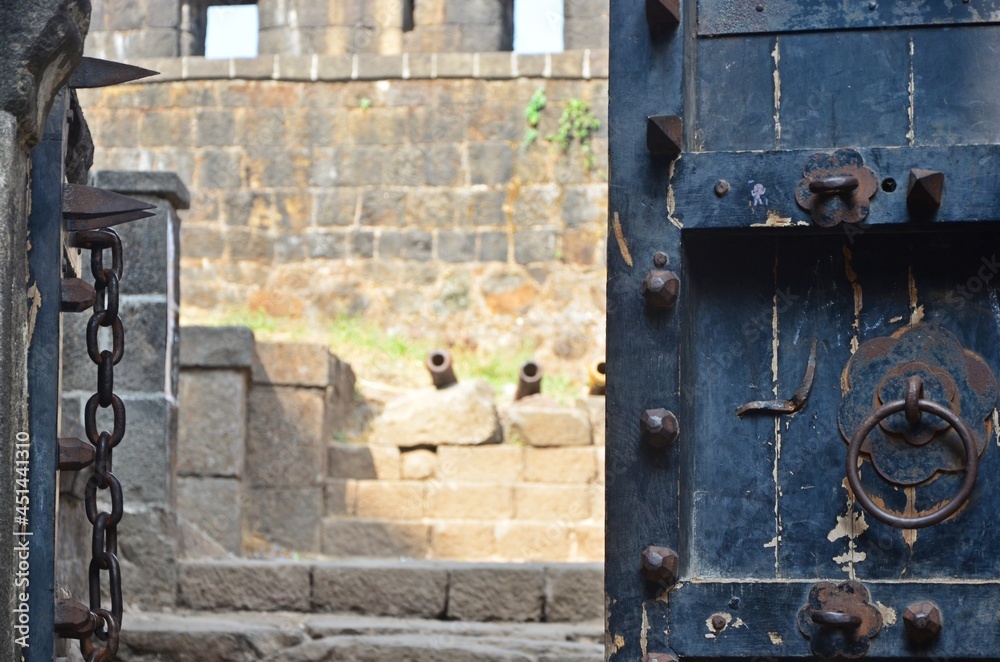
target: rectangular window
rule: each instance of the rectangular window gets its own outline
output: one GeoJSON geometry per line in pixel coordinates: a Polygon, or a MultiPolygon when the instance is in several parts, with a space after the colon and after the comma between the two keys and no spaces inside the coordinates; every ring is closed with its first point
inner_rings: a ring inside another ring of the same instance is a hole
{"type": "Polygon", "coordinates": [[[405,32],[413,31],[415,26],[414,19],[415,4],[416,0],[403,0],[403,9],[402,30],[405,32]]]}
{"type": "Polygon", "coordinates": [[[205,58],[252,58],[258,56],[259,28],[259,13],[257,4],[243,4],[239,5],[216,5],[207,7],[207,14],[205,42],[205,58]]]}
{"type": "Polygon", "coordinates": [[[564,48],[564,39],[563,35],[564,25],[563,0],[530,0],[530,2],[521,1],[514,4],[514,51],[521,53],[549,53],[562,52],[564,48]]]}

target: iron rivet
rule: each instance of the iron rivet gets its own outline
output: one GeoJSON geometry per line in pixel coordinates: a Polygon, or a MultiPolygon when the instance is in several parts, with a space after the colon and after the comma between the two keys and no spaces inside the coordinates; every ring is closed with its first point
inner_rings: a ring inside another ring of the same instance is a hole
{"type": "Polygon", "coordinates": [[[714,630],[718,632],[722,631],[727,626],[727,621],[724,615],[720,614],[714,614],[711,618],[711,625],[714,630]]]}
{"type": "Polygon", "coordinates": [[[679,292],[679,279],[674,272],[659,269],[655,269],[648,272],[642,283],[642,295],[650,306],[658,308],[672,308],[676,303],[679,292]]]}
{"type": "Polygon", "coordinates": [[[764,7],[763,4],[757,4],[756,7],[756,11],[758,12],[762,12],[764,11],[764,7]]]}
{"type": "Polygon", "coordinates": [[[908,606],[903,615],[905,629],[910,638],[919,643],[925,643],[939,636],[942,629],[942,616],[939,608],[934,602],[922,601],[908,606]]]}
{"type": "Polygon", "coordinates": [[[731,609],[739,609],[741,606],[741,599],[738,597],[733,597],[728,604],[731,609]]]}
{"type": "Polygon", "coordinates": [[[659,546],[649,546],[642,551],[641,558],[641,572],[647,581],[665,588],[671,586],[676,582],[679,572],[679,557],[673,549],[659,546]]]}
{"type": "Polygon", "coordinates": [[[661,251],[656,251],[653,256],[653,263],[657,268],[661,268],[667,265],[668,261],[668,257],[667,254],[661,251]]]}
{"type": "Polygon", "coordinates": [[[723,197],[729,192],[730,188],[729,183],[725,180],[718,180],[714,186],[714,190],[715,194],[719,197],[723,197]]]}
{"type": "Polygon", "coordinates": [[[663,408],[657,408],[644,411],[640,420],[644,439],[652,446],[660,448],[672,444],[677,438],[679,434],[679,425],[676,416],[670,411],[663,408]]]}
{"type": "Polygon", "coordinates": [[[877,7],[877,3],[873,1],[869,2],[868,6],[869,10],[874,11],[877,7]]]}

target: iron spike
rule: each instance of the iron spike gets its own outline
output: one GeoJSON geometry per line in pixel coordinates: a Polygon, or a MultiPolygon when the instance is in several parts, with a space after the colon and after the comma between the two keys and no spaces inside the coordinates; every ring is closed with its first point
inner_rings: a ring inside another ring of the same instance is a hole
{"type": "Polygon", "coordinates": [[[132,65],[90,57],[83,57],[79,65],[70,77],[69,88],[91,88],[106,87],[126,83],[143,78],[159,74],[158,72],[132,65]]]}
{"type": "Polygon", "coordinates": [[[74,219],[64,217],[64,230],[68,232],[72,232],[102,229],[125,223],[152,217],[155,216],[155,213],[144,211],[133,211],[116,214],[94,217],[74,219]]]}
{"type": "Polygon", "coordinates": [[[112,216],[125,213],[154,209],[157,205],[106,190],[85,185],[63,184],[63,218],[76,220],[112,216]]]}

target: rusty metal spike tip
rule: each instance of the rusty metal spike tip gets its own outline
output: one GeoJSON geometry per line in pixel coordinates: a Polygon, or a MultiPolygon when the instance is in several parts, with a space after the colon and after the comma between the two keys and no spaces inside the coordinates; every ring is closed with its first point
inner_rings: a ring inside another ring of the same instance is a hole
{"type": "Polygon", "coordinates": [[[650,26],[655,32],[663,34],[673,30],[677,28],[681,20],[679,0],[646,0],[646,12],[647,20],[650,26]]]}
{"type": "Polygon", "coordinates": [[[667,157],[671,159],[675,158],[681,154],[683,127],[682,119],[678,116],[649,116],[647,122],[647,148],[654,155],[667,157]]]}
{"type": "Polygon", "coordinates": [[[79,65],[71,76],[68,85],[72,88],[91,88],[106,87],[125,83],[159,74],[159,72],[118,62],[89,57],[83,57],[79,65]]]}
{"type": "Polygon", "coordinates": [[[914,168],[910,170],[907,195],[907,203],[911,213],[928,215],[938,210],[942,204],[943,194],[943,188],[945,176],[942,172],[925,169],[914,168]]]}
{"type": "Polygon", "coordinates": [[[70,219],[87,219],[154,209],[157,205],[106,190],[85,185],[63,184],[63,217],[70,219]]]}

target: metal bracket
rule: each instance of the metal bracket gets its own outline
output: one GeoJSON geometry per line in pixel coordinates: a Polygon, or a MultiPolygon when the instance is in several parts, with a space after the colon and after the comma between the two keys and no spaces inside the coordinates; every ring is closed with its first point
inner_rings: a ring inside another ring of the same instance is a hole
{"type": "Polygon", "coordinates": [[[807,602],[798,613],[798,626],[802,634],[809,640],[813,655],[824,658],[844,658],[853,659],[865,656],[870,646],[871,639],[878,635],[883,625],[882,614],[872,603],[868,589],[858,581],[851,580],[839,584],[820,582],[811,588],[807,602]]]}
{"type": "Polygon", "coordinates": [[[814,381],[817,361],[817,339],[813,338],[805,372],[800,386],[789,400],[753,401],[740,406],[737,410],[736,414],[742,418],[745,414],[758,412],[778,415],[795,413],[803,408],[811,392],[814,381]]]}

